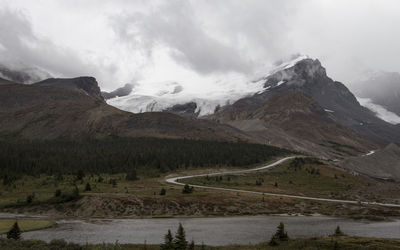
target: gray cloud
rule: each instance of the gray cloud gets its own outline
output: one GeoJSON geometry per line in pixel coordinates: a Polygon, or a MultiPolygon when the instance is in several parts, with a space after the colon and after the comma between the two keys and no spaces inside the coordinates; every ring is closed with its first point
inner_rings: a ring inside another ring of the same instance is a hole
{"type": "MultiPolygon", "coordinates": [[[[360,76],[366,69],[392,71],[400,71],[397,54],[400,54],[400,31],[396,26],[400,21],[400,4],[398,0],[386,0],[384,4],[377,0],[281,0],[168,0],[118,0],[114,1],[98,0],[77,1],[67,0],[41,0],[40,7],[36,2],[28,0],[2,0],[0,4],[0,56],[5,60],[19,60],[63,76],[94,75],[110,89],[114,89],[123,82],[130,82],[134,79],[141,80],[157,75],[157,79],[174,80],[186,79],[189,70],[198,81],[197,75],[207,77],[216,73],[222,80],[225,73],[249,74],[264,70],[275,61],[295,53],[302,53],[319,59],[333,78],[347,83],[360,76]],[[169,57],[161,62],[157,53],[162,50],[169,57]]],[[[185,90],[190,88],[185,84],[185,90]]]]}
{"type": "Polygon", "coordinates": [[[192,5],[189,2],[172,0],[173,1],[166,1],[157,8],[147,13],[127,13],[112,18],[112,24],[114,29],[122,41],[129,43],[135,48],[143,49],[150,55],[155,46],[165,46],[169,51],[170,56],[176,61],[201,73],[210,73],[223,71],[247,72],[251,67],[251,63],[241,56],[236,49],[213,37],[202,27],[201,20],[198,19],[192,5]]]}
{"type": "MultiPolygon", "coordinates": [[[[0,9],[0,59],[1,63],[15,70],[33,66],[46,71],[53,75],[57,76],[72,77],[84,75],[102,76],[101,70],[97,65],[85,63],[77,53],[70,49],[57,46],[50,40],[41,37],[35,34],[32,27],[31,22],[23,12],[19,11],[13,11],[7,8],[0,9]]],[[[113,67],[108,67],[108,72],[111,73],[115,70],[113,67]]]]}

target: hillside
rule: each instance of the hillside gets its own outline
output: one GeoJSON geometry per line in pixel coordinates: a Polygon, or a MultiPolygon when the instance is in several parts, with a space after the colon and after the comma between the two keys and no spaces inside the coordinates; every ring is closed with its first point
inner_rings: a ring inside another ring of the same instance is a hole
{"type": "Polygon", "coordinates": [[[352,130],[341,125],[336,120],[330,113],[325,111],[319,104],[307,95],[301,92],[295,91],[288,91],[280,95],[275,96],[258,103],[249,102],[250,98],[241,100],[230,106],[226,106],[210,118],[222,123],[230,124],[252,135],[260,140],[267,143],[310,153],[314,155],[328,157],[343,157],[349,155],[356,155],[364,152],[375,145],[367,140],[363,139],[352,130]]]}
{"type": "Polygon", "coordinates": [[[341,162],[340,161],[340,166],[355,172],[363,174],[371,177],[380,179],[389,180],[400,181],[400,148],[393,144],[387,145],[387,147],[372,154],[358,157],[351,157],[341,162]]]}
{"type": "Polygon", "coordinates": [[[265,88],[268,89],[261,94],[249,98],[256,107],[257,103],[290,90],[300,91],[308,95],[313,99],[324,109],[328,112],[341,124],[352,129],[362,136],[380,143],[386,144],[390,142],[400,143],[400,132],[399,128],[376,117],[374,113],[359,104],[356,98],[344,84],[333,80],[327,76],[325,69],[318,60],[307,58],[274,73],[265,78],[265,88]]]}
{"type": "Polygon", "coordinates": [[[168,113],[152,113],[134,114],[122,111],[106,104],[102,97],[96,79],[89,77],[82,77],[71,79],[49,79],[32,85],[6,84],[0,86],[0,135],[3,136],[34,139],[77,138],[101,138],[109,136],[147,137],[156,137],[235,141],[239,139],[248,140],[248,136],[242,132],[229,126],[217,124],[211,121],[200,121],[168,113]]]}

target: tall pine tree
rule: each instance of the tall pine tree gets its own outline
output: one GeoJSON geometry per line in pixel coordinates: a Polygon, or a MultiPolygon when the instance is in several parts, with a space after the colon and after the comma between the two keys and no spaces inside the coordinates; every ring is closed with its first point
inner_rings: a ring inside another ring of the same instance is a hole
{"type": "Polygon", "coordinates": [[[164,242],[160,247],[161,250],[171,250],[175,249],[173,241],[173,237],[170,230],[168,230],[168,232],[164,237],[164,242]]]}
{"type": "Polygon", "coordinates": [[[174,242],[175,248],[177,250],[186,250],[186,249],[188,245],[188,241],[187,243],[185,232],[183,227],[181,223],[179,223],[179,226],[177,232],[175,236],[174,242]]]}
{"type": "Polygon", "coordinates": [[[7,238],[10,239],[19,240],[20,238],[21,232],[17,222],[15,222],[13,226],[7,234],[7,238]]]}
{"type": "Polygon", "coordinates": [[[275,235],[278,240],[283,241],[287,241],[289,238],[287,232],[285,231],[284,224],[281,222],[278,227],[278,229],[275,235]]]}

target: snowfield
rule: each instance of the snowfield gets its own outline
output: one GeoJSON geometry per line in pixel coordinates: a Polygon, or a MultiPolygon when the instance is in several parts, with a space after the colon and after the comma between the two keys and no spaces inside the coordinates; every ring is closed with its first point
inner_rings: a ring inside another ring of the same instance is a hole
{"type": "Polygon", "coordinates": [[[367,108],[376,114],[377,117],[389,123],[394,124],[400,124],[400,117],[396,114],[390,111],[389,111],[384,107],[380,105],[376,104],[375,104],[368,98],[359,98],[357,97],[358,102],[363,106],[367,108]]]}
{"type": "MultiPolygon", "coordinates": [[[[171,82],[136,84],[131,94],[127,96],[114,98],[107,100],[107,103],[119,109],[134,113],[149,112],[156,112],[163,111],[176,105],[192,102],[196,103],[197,107],[195,111],[199,116],[203,116],[213,114],[217,107],[221,107],[232,103],[244,97],[267,91],[271,86],[265,88],[264,85],[266,78],[273,73],[293,67],[297,62],[310,57],[306,56],[299,56],[289,61],[284,62],[273,68],[262,72],[249,77],[241,76],[232,76],[228,77],[223,80],[218,79],[214,79],[210,89],[206,89],[205,92],[190,92],[186,90],[183,83],[171,82]]],[[[285,84],[283,80],[276,85],[285,84]]]]}

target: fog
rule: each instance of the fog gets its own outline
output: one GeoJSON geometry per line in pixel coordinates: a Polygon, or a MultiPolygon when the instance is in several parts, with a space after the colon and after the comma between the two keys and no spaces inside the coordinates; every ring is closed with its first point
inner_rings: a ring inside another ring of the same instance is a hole
{"type": "Polygon", "coordinates": [[[400,31],[397,26],[400,22],[400,2],[396,0],[306,0],[302,1],[288,0],[279,1],[271,0],[229,0],[225,1],[203,0],[138,1],[64,0],[1,0],[0,5],[0,63],[15,68],[25,65],[37,67],[55,76],[68,77],[91,75],[97,78],[102,88],[106,90],[114,89],[127,83],[138,83],[143,87],[154,88],[153,82],[176,81],[181,83],[184,90],[194,92],[215,87],[217,79],[245,78],[266,73],[275,62],[299,53],[318,58],[327,69],[329,76],[348,85],[363,77],[365,71],[389,71],[400,72],[398,57],[400,53],[400,31]]]}

